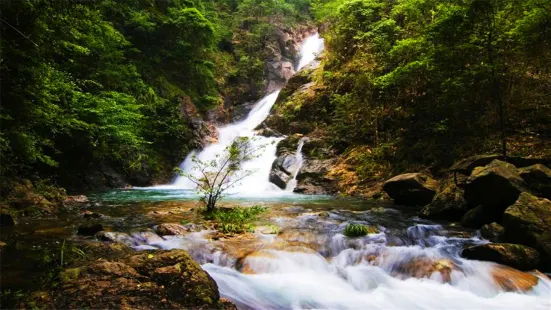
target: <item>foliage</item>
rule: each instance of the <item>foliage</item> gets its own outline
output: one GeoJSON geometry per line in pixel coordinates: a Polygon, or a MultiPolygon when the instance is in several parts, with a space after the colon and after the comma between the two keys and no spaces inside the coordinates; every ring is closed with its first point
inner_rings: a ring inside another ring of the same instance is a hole
{"type": "Polygon", "coordinates": [[[319,98],[329,98],[330,104],[325,113],[327,130],[332,133],[333,147],[343,152],[364,145],[373,150],[373,154],[366,154],[358,171],[363,178],[377,178],[378,162],[388,162],[394,173],[416,166],[438,169],[449,166],[457,158],[483,152],[503,152],[519,155],[543,156],[551,154],[548,144],[551,136],[549,94],[551,83],[551,33],[549,29],[551,14],[549,0],[511,1],[503,0],[466,0],[445,2],[434,0],[312,0],[312,7],[315,18],[328,26],[323,35],[326,41],[327,51],[322,66],[322,78],[318,80],[319,98]]]}
{"type": "Polygon", "coordinates": [[[250,223],[255,220],[258,214],[265,212],[268,208],[258,205],[250,207],[217,208],[211,211],[207,211],[206,218],[213,220],[217,223],[217,229],[225,233],[237,233],[247,231],[254,231],[254,226],[250,223]]]}
{"type": "Polygon", "coordinates": [[[179,172],[185,177],[194,183],[197,187],[197,192],[201,201],[209,211],[214,209],[218,201],[228,194],[229,190],[240,184],[242,180],[256,172],[255,170],[248,169],[244,169],[242,164],[259,156],[259,154],[263,146],[257,147],[253,145],[249,137],[238,137],[235,141],[225,148],[222,153],[215,154],[214,158],[210,161],[205,161],[194,155],[192,158],[193,167],[191,173],[179,172]]]}
{"type": "Polygon", "coordinates": [[[349,223],[345,228],[343,234],[348,237],[354,238],[355,237],[360,237],[369,234],[377,233],[377,231],[375,228],[365,225],[361,224],[349,223]]]}
{"type": "Polygon", "coordinates": [[[173,166],[198,144],[190,119],[200,114],[187,115],[188,107],[203,113],[222,103],[222,95],[241,101],[257,99],[262,89],[263,65],[268,53],[266,43],[274,34],[274,21],[292,28],[308,11],[308,0],[268,1],[232,0],[212,1],[190,0],[148,0],[54,1],[9,0],[1,2],[2,19],[0,23],[1,41],[0,73],[2,77],[0,116],[1,191],[3,195],[10,190],[11,180],[17,178],[34,180],[47,177],[65,187],[82,183],[80,176],[111,168],[128,179],[152,178],[173,166]]]}

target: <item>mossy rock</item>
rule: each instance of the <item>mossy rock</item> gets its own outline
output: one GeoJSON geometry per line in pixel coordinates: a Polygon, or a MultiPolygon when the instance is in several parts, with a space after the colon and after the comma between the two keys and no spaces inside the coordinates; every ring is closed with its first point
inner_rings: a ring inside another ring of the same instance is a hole
{"type": "Polygon", "coordinates": [[[501,242],[503,239],[504,234],[505,230],[503,226],[495,222],[492,223],[483,225],[481,229],[481,236],[493,242],[501,242]]]}
{"type": "Polygon", "coordinates": [[[504,239],[508,242],[516,243],[526,245],[538,250],[542,257],[542,267],[546,270],[551,270],[551,201],[543,198],[539,198],[527,193],[522,193],[514,204],[507,208],[503,215],[503,219],[501,223],[505,229],[505,235],[504,239]]]}
{"type": "Polygon", "coordinates": [[[424,206],[430,203],[435,195],[438,188],[438,182],[429,176],[423,173],[407,173],[405,174],[397,175],[384,183],[383,190],[393,199],[396,204],[410,206],[424,206]]]}
{"type": "Polygon", "coordinates": [[[500,222],[502,213],[500,212],[488,207],[480,205],[470,210],[462,217],[461,221],[461,225],[465,227],[474,228],[481,228],[484,224],[488,224],[494,222],[500,222]]]}
{"type": "Polygon", "coordinates": [[[541,164],[537,164],[531,166],[519,169],[519,174],[534,192],[536,192],[540,196],[551,200],[551,169],[541,164]]]}
{"type": "Polygon", "coordinates": [[[430,204],[426,205],[421,211],[421,216],[430,219],[441,219],[453,221],[459,220],[468,210],[468,204],[464,197],[464,193],[463,189],[459,188],[455,184],[451,183],[442,190],[443,191],[438,192],[430,204]]]}
{"type": "Polygon", "coordinates": [[[55,292],[55,307],[64,309],[75,308],[146,309],[235,309],[229,302],[220,300],[217,286],[215,282],[192,258],[188,253],[182,250],[150,251],[144,253],[123,258],[118,261],[97,261],[81,267],[68,269],[60,273],[60,286],[55,292]]]}
{"type": "Polygon", "coordinates": [[[479,245],[466,248],[462,251],[462,256],[469,259],[474,259],[478,260],[491,261],[521,270],[531,270],[539,266],[540,260],[540,255],[535,249],[522,245],[506,243],[491,243],[489,244],[479,245]]]}

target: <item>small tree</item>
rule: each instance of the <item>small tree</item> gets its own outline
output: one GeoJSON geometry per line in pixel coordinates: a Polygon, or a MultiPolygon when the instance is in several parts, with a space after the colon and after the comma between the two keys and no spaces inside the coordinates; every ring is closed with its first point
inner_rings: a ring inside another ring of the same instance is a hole
{"type": "Polygon", "coordinates": [[[215,209],[217,202],[226,195],[228,190],[239,184],[242,180],[256,172],[255,170],[241,168],[243,163],[258,157],[263,146],[252,146],[250,137],[239,137],[220,154],[216,154],[214,159],[207,161],[202,160],[194,155],[192,159],[193,164],[192,173],[186,173],[182,171],[180,173],[197,185],[197,191],[201,201],[205,204],[207,211],[211,211],[215,209]]]}

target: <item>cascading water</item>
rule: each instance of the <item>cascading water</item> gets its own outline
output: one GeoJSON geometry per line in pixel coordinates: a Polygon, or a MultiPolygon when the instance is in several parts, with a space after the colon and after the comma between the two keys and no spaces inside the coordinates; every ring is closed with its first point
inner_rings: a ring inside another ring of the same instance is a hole
{"type": "Polygon", "coordinates": [[[551,280],[540,274],[524,273],[499,264],[464,259],[459,255],[464,246],[488,243],[477,234],[456,234],[440,225],[413,220],[394,209],[358,211],[334,210],[327,212],[314,212],[294,207],[271,218],[282,230],[276,235],[267,235],[260,232],[239,238],[222,238],[216,242],[211,239],[215,231],[206,230],[181,236],[148,237],[148,242],[140,235],[125,239],[129,246],[139,249],[186,249],[215,280],[222,296],[230,299],[241,309],[489,309],[519,309],[546,310],[551,307],[551,280]],[[348,238],[342,234],[348,222],[367,224],[377,228],[379,232],[356,238],[348,238]]]}
{"type": "MultiPolygon", "coordinates": [[[[218,134],[218,142],[207,146],[203,150],[191,152],[180,166],[184,173],[198,176],[199,172],[194,169],[193,156],[204,162],[210,162],[223,152],[237,137],[255,137],[250,140],[251,147],[259,150],[259,156],[242,164],[242,169],[255,172],[245,179],[233,189],[232,187],[232,193],[250,195],[271,193],[275,195],[289,192],[283,191],[269,181],[269,177],[271,166],[276,157],[276,150],[277,142],[282,138],[267,137],[259,136],[254,133],[254,129],[264,121],[268,116],[272,107],[276,101],[280,90],[277,90],[258,101],[245,119],[242,121],[225,126],[217,128],[218,134]]],[[[305,40],[301,48],[301,58],[297,67],[297,71],[315,59],[316,55],[322,51],[323,47],[323,39],[316,33],[305,40]]],[[[155,188],[195,189],[196,185],[188,178],[183,176],[178,176],[171,185],[165,186],[158,186],[155,188]]],[[[296,175],[293,181],[296,187],[296,175]]]]}
{"type": "Polygon", "coordinates": [[[297,177],[303,165],[304,160],[302,152],[302,148],[303,148],[305,142],[307,142],[308,138],[304,137],[299,140],[299,141],[296,153],[295,152],[296,164],[297,167],[293,175],[293,179],[289,181],[287,185],[285,190],[288,192],[293,192],[297,185],[297,177]]]}

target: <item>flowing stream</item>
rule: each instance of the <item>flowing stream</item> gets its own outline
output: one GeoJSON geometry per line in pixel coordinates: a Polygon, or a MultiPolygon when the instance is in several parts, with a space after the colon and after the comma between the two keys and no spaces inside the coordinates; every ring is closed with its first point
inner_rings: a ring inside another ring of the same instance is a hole
{"type": "MultiPolygon", "coordinates": [[[[269,207],[269,211],[260,221],[279,226],[279,231],[275,233],[259,229],[254,233],[220,238],[215,231],[202,228],[182,236],[151,236],[150,232],[134,232],[119,239],[138,250],[157,249],[186,249],[216,281],[221,295],[233,301],[241,309],[533,309],[542,310],[551,308],[551,281],[541,274],[524,273],[498,264],[460,258],[462,247],[489,242],[480,237],[478,231],[466,231],[453,225],[436,223],[418,218],[415,211],[376,202],[315,196],[296,195],[291,198],[280,198],[275,201],[263,200],[240,200],[240,204],[249,205],[260,202],[269,207]],[[364,237],[350,238],[343,234],[346,225],[351,222],[370,226],[376,230],[364,237]]],[[[147,193],[154,196],[154,190],[147,193]]]]}

